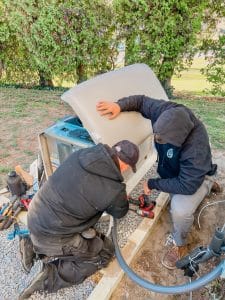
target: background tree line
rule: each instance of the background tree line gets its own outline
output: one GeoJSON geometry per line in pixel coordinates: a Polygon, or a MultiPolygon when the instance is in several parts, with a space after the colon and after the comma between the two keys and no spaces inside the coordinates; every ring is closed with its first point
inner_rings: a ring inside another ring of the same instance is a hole
{"type": "Polygon", "coordinates": [[[195,54],[200,51],[204,52],[208,61],[207,68],[203,71],[214,86],[214,92],[224,94],[222,86],[225,82],[225,33],[216,39],[212,39],[212,34],[219,19],[225,17],[225,0],[115,0],[111,1],[97,0],[81,0],[77,1],[69,0],[0,0],[0,82],[22,84],[28,86],[40,85],[45,86],[53,86],[53,79],[80,82],[92,76],[115,68],[116,59],[118,54],[118,46],[122,44],[125,46],[125,65],[137,62],[142,62],[147,64],[152,68],[167,90],[171,88],[171,79],[174,73],[178,73],[185,68],[185,63],[191,63],[195,54]],[[202,27],[204,23],[204,34],[202,34],[202,27]]]}

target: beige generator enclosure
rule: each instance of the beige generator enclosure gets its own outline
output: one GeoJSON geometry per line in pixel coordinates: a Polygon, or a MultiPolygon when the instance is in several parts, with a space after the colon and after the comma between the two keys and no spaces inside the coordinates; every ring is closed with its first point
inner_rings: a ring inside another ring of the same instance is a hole
{"type": "Polygon", "coordinates": [[[100,116],[96,109],[96,103],[102,100],[111,101],[115,101],[123,97],[133,95],[144,95],[159,99],[168,100],[167,96],[159,81],[149,67],[144,64],[134,64],[123,68],[100,75],[75,86],[63,94],[61,98],[69,104],[81,121],[84,128],[87,130],[95,144],[101,142],[111,146],[121,140],[126,139],[131,141],[138,145],[140,152],[140,157],[137,166],[137,171],[134,175],[131,171],[124,175],[128,194],[149,169],[155,161],[156,155],[153,147],[151,122],[141,116],[141,114],[134,112],[126,112],[122,113],[115,119],[109,120],[105,117],[100,116]]]}

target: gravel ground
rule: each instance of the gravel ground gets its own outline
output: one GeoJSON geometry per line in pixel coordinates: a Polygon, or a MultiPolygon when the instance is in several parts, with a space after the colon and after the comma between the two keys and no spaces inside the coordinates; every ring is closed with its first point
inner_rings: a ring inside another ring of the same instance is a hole
{"type": "MultiPolygon", "coordinates": [[[[1,277],[0,286],[0,300],[13,300],[18,298],[18,296],[21,292],[41,269],[41,263],[37,262],[32,269],[29,275],[26,275],[23,271],[20,262],[18,239],[18,236],[12,241],[7,240],[7,234],[12,231],[12,226],[10,229],[0,233],[0,279],[1,277]]],[[[96,285],[96,283],[88,277],[83,283],[69,288],[63,289],[53,294],[42,294],[38,293],[33,295],[30,299],[37,300],[64,299],[68,300],[76,299],[83,300],[87,299],[96,285]]],[[[120,247],[123,247],[131,233],[135,230],[142,220],[142,218],[134,213],[136,212],[129,211],[127,215],[119,221],[118,228],[118,240],[120,247]]],[[[142,188],[144,180],[155,175],[155,167],[153,167],[143,178],[131,193],[131,197],[135,198],[143,192],[142,188]]],[[[98,223],[96,227],[100,232],[106,233],[109,226],[109,221],[105,220],[98,223]]],[[[152,200],[157,199],[158,193],[154,191],[151,197],[152,200]]]]}

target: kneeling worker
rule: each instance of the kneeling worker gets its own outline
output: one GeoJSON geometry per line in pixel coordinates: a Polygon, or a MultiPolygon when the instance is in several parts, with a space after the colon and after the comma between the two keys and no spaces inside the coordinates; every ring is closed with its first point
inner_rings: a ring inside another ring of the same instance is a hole
{"type": "Polygon", "coordinates": [[[124,139],[111,147],[101,144],[74,152],[64,161],[37,193],[31,203],[28,214],[28,228],[30,232],[30,244],[21,251],[23,266],[28,273],[33,265],[34,255],[43,260],[43,268],[30,285],[21,295],[20,299],[27,299],[36,291],[43,291],[54,292],[61,288],[80,283],[87,277],[108,264],[114,253],[114,248],[111,241],[102,234],[97,233],[92,227],[99,219],[104,211],[116,218],[122,218],[128,212],[129,206],[126,193],[126,186],[123,182],[122,173],[131,167],[135,173],[135,166],[139,157],[138,146],[124,139]]]}
{"type": "Polygon", "coordinates": [[[157,171],[159,176],[155,178],[150,178],[144,185],[144,190],[146,194],[150,194],[153,189],[171,194],[171,207],[170,211],[173,225],[173,230],[171,238],[168,241],[169,248],[165,251],[161,261],[164,267],[171,269],[176,269],[176,261],[186,254],[188,233],[190,232],[194,219],[194,213],[204,198],[211,191],[218,192],[222,189],[215,180],[215,176],[217,165],[212,163],[212,158],[208,135],[205,127],[203,124],[188,107],[174,102],[151,98],[144,95],[134,95],[120,99],[116,102],[101,101],[97,105],[97,109],[101,115],[108,115],[109,119],[113,119],[123,112],[128,111],[135,111],[141,113],[144,118],[151,120],[151,124],[153,129],[155,145],[158,156],[158,164],[157,171]]]}

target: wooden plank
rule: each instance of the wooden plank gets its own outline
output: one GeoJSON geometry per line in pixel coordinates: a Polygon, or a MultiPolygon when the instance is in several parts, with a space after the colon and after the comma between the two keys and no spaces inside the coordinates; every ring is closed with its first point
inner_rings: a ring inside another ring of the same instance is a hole
{"type": "MultiPolygon", "coordinates": [[[[155,218],[153,219],[144,218],[136,230],[132,233],[127,242],[127,243],[121,252],[127,263],[129,265],[148,237],[154,226],[157,222],[163,210],[166,206],[168,202],[169,195],[165,193],[160,193],[157,199],[157,204],[155,208],[154,207],[155,218]]],[[[103,276],[91,294],[88,298],[88,300],[104,300],[109,299],[113,292],[116,288],[121,280],[124,274],[123,270],[120,267],[116,259],[114,259],[106,269],[103,269],[103,276]]]]}
{"type": "Polygon", "coordinates": [[[4,188],[0,190],[0,194],[4,194],[9,192],[10,191],[6,188],[4,188]]]}
{"type": "Polygon", "coordinates": [[[40,149],[43,162],[46,178],[46,179],[53,174],[53,170],[52,165],[50,160],[50,156],[48,147],[46,137],[45,138],[44,133],[43,133],[38,136],[40,149]]]}
{"type": "Polygon", "coordinates": [[[27,211],[21,211],[16,218],[17,220],[27,226],[27,211]]]}
{"type": "Polygon", "coordinates": [[[3,195],[0,195],[0,206],[1,206],[5,203],[11,202],[9,201],[11,200],[7,197],[3,195]]]}
{"type": "Polygon", "coordinates": [[[19,165],[17,165],[16,167],[15,165],[15,170],[16,172],[22,179],[27,185],[29,187],[33,186],[33,183],[34,179],[32,175],[31,175],[27,172],[19,165]]]}

